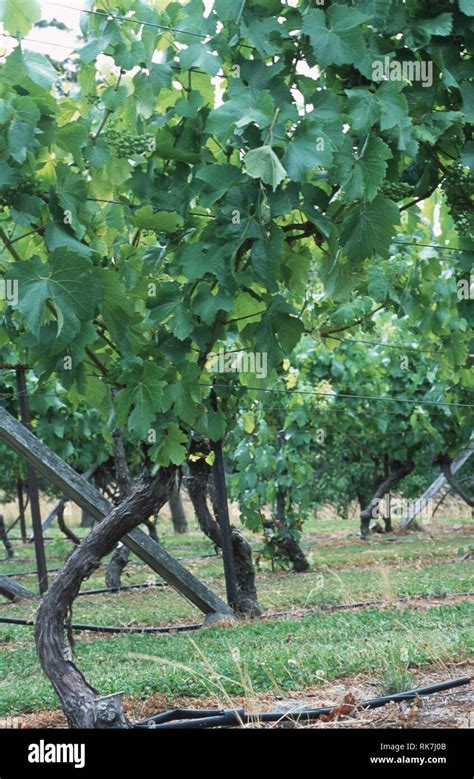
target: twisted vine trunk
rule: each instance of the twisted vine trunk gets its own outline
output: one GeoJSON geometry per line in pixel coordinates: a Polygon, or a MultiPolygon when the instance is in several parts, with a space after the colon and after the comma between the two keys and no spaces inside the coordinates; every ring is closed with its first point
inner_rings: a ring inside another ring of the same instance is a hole
{"type": "Polygon", "coordinates": [[[361,521],[360,530],[362,539],[368,540],[370,536],[370,521],[375,518],[378,509],[379,501],[395,487],[406,476],[414,470],[415,462],[409,457],[405,462],[401,463],[397,462],[392,464],[392,469],[375,490],[372,498],[367,506],[361,511],[360,516],[361,521]]]}
{"type": "Polygon", "coordinates": [[[188,526],[180,491],[180,481],[178,477],[170,495],[169,504],[174,533],[177,534],[184,534],[188,532],[188,526]]]}
{"type": "MultiPolygon", "coordinates": [[[[126,460],[126,456],[120,431],[116,428],[113,433],[113,438],[116,480],[119,492],[119,501],[124,500],[130,493],[132,489],[132,484],[126,460]]],[[[130,553],[128,548],[124,544],[119,543],[113,553],[106,569],[105,578],[106,587],[113,589],[119,589],[121,585],[121,576],[129,560],[130,553]]]]}
{"type": "Polygon", "coordinates": [[[82,542],[67,525],[64,518],[65,506],[66,501],[63,498],[60,502],[57,512],[57,516],[58,524],[59,528],[64,535],[77,546],[82,542]]]}
{"type": "Polygon", "coordinates": [[[309,563],[302,549],[288,527],[286,520],[286,496],[284,491],[278,490],[276,498],[276,520],[269,520],[265,522],[265,526],[274,529],[276,528],[279,534],[278,543],[280,553],[289,560],[292,564],[294,572],[298,573],[307,572],[310,568],[309,563]]]}
{"type": "MultiPolygon", "coordinates": [[[[255,572],[251,546],[241,531],[234,526],[231,526],[232,542],[237,585],[237,597],[236,610],[241,613],[253,617],[261,616],[261,610],[258,602],[255,581],[255,572]]],[[[210,466],[203,457],[194,461],[190,458],[188,462],[190,475],[187,479],[187,487],[200,528],[216,547],[222,548],[222,536],[220,526],[210,510],[208,503],[208,491],[211,472],[210,466]]],[[[191,443],[190,454],[194,454],[198,451],[208,453],[209,451],[208,442],[200,440],[191,443]]]]}
{"type": "MultiPolygon", "coordinates": [[[[440,455],[436,461],[442,465],[443,473],[448,483],[454,492],[466,502],[469,507],[474,508],[474,496],[472,496],[462,487],[460,482],[456,478],[451,467],[452,461],[447,455],[440,455]]],[[[471,490],[474,486],[474,479],[468,484],[471,490]]]]}
{"type": "Polygon", "coordinates": [[[156,530],[156,526],[154,521],[149,518],[143,523],[147,529],[150,536],[154,541],[159,542],[159,538],[156,530]]]}
{"type": "Polygon", "coordinates": [[[12,545],[8,537],[4,521],[4,517],[0,513],[0,539],[3,543],[5,547],[7,554],[7,559],[14,559],[14,550],[12,545]]]}
{"type": "Polygon", "coordinates": [[[23,481],[20,479],[18,479],[17,484],[17,494],[19,513],[20,530],[21,534],[22,542],[26,543],[27,539],[27,535],[25,515],[25,506],[23,490],[23,481]]]}
{"type": "Polygon", "coordinates": [[[128,728],[129,724],[125,716],[120,694],[101,696],[97,690],[88,684],[82,673],[67,656],[65,640],[64,624],[72,604],[80,589],[82,582],[96,570],[104,556],[110,553],[121,538],[136,527],[158,507],[162,507],[167,501],[175,474],[175,468],[160,469],[154,478],[142,482],[133,493],[111,511],[91,532],[81,545],[76,548],[54,580],[50,588],[43,598],[36,617],[35,630],[36,647],[41,667],[55,689],[71,728],[128,728]]]}
{"type": "MultiPolygon", "coordinates": [[[[127,464],[125,451],[120,431],[116,429],[113,434],[114,448],[115,476],[118,489],[118,501],[124,500],[130,493],[132,489],[132,482],[127,464]]],[[[108,564],[105,575],[105,580],[106,586],[112,589],[120,589],[122,574],[129,560],[130,555],[130,551],[123,543],[119,543],[113,553],[108,564]]],[[[148,530],[150,537],[154,540],[158,542],[158,538],[155,526],[148,516],[142,520],[148,530]]]]}

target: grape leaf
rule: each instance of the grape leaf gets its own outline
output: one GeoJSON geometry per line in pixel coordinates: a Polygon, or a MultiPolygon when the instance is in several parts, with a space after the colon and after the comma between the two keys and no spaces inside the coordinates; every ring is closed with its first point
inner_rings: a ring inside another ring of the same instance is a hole
{"type": "Polygon", "coordinates": [[[169,320],[169,326],[172,332],[179,340],[183,340],[189,336],[192,331],[194,326],[192,318],[183,301],[179,300],[173,300],[160,304],[154,307],[151,315],[152,320],[163,323],[169,320]]]}
{"type": "Polygon", "coordinates": [[[179,222],[182,221],[176,211],[170,211],[154,212],[152,205],[148,205],[142,207],[135,212],[135,218],[136,224],[139,229],[149,229],[166,232],[172,232],[176,231],[179,222]]]}
{"type": "Polygon", "coordinates": [[[273,100],[269,92],[265,90],[258,92],[242,85],[234,86],[231,98],[217,108],[210,112],[206,126],[206,131],[210,134],[214,134],[221,138],[226,139],[234,126],[241,128],[253,122],[257,123],[262,128],[268,127],[271,123],[275,108],[273,100]]]}
{"type": "Polygon", "coordinates": [[[270,306],[263,316],[255,329],[254,342],[260,351],[267,352],[271,360],[280,359],[288,354],[294,347],[300,338],[304,328],[302,322],[294,316],[294,309],[278,294],[273,299],[270,306]]]}
{"type": "Polygon", "coordinates": [[[458,0],[459,7],[460,9],[465,15],[470,16],[474,16],[474,3],[470,0],[458,0]]]}
{"type": "Polygon", "coordinates": [[[341,232],[341,239],[346,253],[351,260],[361,261],[376,254],[383,255],[389,248],[395,225],[400,223],[400,216],[399,209],[393,201],[378,195],[372,202],[362,204],[356,208],[344,219],[341,232]]]}
{"type": "Polygon", "coordinates": [[[43,55],[37,52],[30,51],[26,51],[22,53],[22,62],[27,75],[37,85],[49,90],[58,77],[58,74],[49,60],[43,55]]]}
{"type": "Polygon", "coordinates": [[[14,36],[26,36],[32,28],[33,24],[41,19],[41,8],[38,0],[0,0],[0,22],[2,22],[7,32],[14,36]]]}
{"type": "Polygon", "coordinates": [[[179,428],[175,423],[170,423],[167,429],[162,435],[161,440],[154,445],[150,450],[150,456],[157,465],[167,466],[171,463],[178,466],[183,463],[187,453],[187,448],[183,445],[187,443],[187,437],[179,428]]]}
{"type": "Polygon", "coordinates": [[[306,181],[309,173],[318,166],[330,166],[333,157],[331,139],[314,123],[299,126],[285,151],[284,160],[285,167],[289,177],[295,181],[306,181]]]}
{"type": "Polygon", "coordinates": [[[360,12],[356,9],[338,5],[331,5],[326,13],[321,9],[312,9],[306,14],[303,25],[303,31],[309,36],[317,63],[323,68],[331,64],[356,64],[363,59],[365,52],[364,42],[360,25],[369,18],[366,14],[360,12]]]}
{"type": "Polygon", "coordinates": [[[256,149],[249,151],[244,158],[244,164],[246,173],[253,178],[259,178],[263,183],[271,185],[274,192],[280,183],[288,174],[271,147],[266,144],[256,149]]]}
{"type": "Polygon", "coordinates": [[[360,198],[364,198],[369,201],[373,200],[384,180],[387,167],[386,160],[392,157],[391,149],[379,138],[371,137],[360,156],[354,154],[352,148],[352,139],[348,139],[344,150],[336,155],[336,176],[345,195],[346,202],[351,202],[360,198]]]}
{"type": "Polygon", "coordinates": [[[146,365],[140,377],[129,382],[127,387],[118,392],[115,399],[116,414],[118,424],[123,425],[128,421],[128,429],[142,439],[146,438],[152,426],[156,413],[161,410],[161,402],[163,390],[166,384],[162,379],[162,374],[155,365],[146,365]]]}
{"type": "Polygon", "coordinates": [[[57,313],[57,337],[64,327],[70,340],[80,331],[82,321],[92,318],[95,302],[94,285],[92,279],[92,269],[88,262],[64,249],[52,253],[49,263],[43,263],[38,257],[19,263],[9,272],[8,277],[18,281],[19,289],[19,297],[18,308],[34,335],[38,337],[46,309],[47,300],[51,301],[57,313]]]}

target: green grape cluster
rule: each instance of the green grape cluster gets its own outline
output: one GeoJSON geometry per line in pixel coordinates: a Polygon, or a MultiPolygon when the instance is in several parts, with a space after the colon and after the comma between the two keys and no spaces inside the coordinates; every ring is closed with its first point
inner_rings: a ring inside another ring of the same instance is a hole
{"type": "Polygon", "coordinates": [[[413,195],[414,188],[411,184],[404,182],[385,182],[382,188],[382,194],[386,197],[396,202],[413,195]]]}
{"type": "Polygon", "coordinates": [[[135,134],[128,130],[119,130],[111,127],[105,134],[105,138],[107,143],[113,150],[116,155],[120,158],[128,158],[134,155],[142,155],[153,150],[154,136],[147,134],[135,134]]]}
{"type": "Polygon", "coordinates": [[[34,196],[40,194],[41,188],[33,173],[24,173],[20,175],[19,179],[15,185],[3,187],[0,193],[0,205],[5,206],[13,204],[17,198],[23,195],[34,196]]]}
{"type": "Polygon", "coordinates": [[[474,179],[471,175],[468,169],[459,164],[455,164],[450,167],[442,184],[442,188],[446,198],[449,212],[460,233],[472,236],[474,233],[474,179]]]}

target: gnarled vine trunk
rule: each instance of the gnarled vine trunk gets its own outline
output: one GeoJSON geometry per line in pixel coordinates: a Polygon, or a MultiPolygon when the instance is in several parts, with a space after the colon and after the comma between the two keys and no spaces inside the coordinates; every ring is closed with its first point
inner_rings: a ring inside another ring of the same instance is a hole
{"type": "Polygon", "coordinates": [[[123,571],[129,560],[129,550],[123,543],[119,543],[114,550],[106,569],[105,576],[105,583],[107,588],[119,590],[121,586],[121,578],[123,571]]]}
{"type": "Polygon", "coordinates": [[[65,511],[65,506],[66,500],[61,500],[58,508],[57,513],[58,524],[59,528],[64,535],[77,546],[82,542],[67,525],[65,521],[64,515],[65,511]]]}
{"type": "Polygon", "coordinates": [[[20,478],[17,481],[17,494],[19,514],[20,530],[22,540],[23,544],[27,542],[27,535],[25,513],[26,506],[25,503],[23,489],[23,482],[20,478]]]}
{"type": "Polygon", "coordinates": [[[111,552],[122,537],[136,527],[158,507],[162,507],[167,501],[175,474],[175,468],[160,469],[154,478],[144,480],[130,496],[112,510],[91,532],[81,545],[76,548],[52,583],[50,588],[43,598],[36,617],[35,630],[36,647],[41,667],[53,686],[59,698],[70,727],[75,728],[125,728],[129,725],[124,713],[120,695],[101,696],[97,690],[88,684],[84,676],[71,660],[67,659],[64,626],[68,613],[83,581],[97,569],[102,558],[111,552]]]}
{"type": "MultiPolygon", "coordinates": [[[[130,493],[132,489],[132,482],[127,464],[125,451],[120,431],[116,428],[113,433],[113,439],[116,480],[119,494],[118,501],[124,500],[130,493]]],[[[128,548],[120,542],[113,552],[107,567],[105,575],[105,579],[106,587],[113,589],[119,589],[121,585],[121,576],[129,560],[130,553],[128,548]]],[[[148,520],[148,516],[144,519],[148,520]]]]}
{"type": "Polygon", "coordinates": [[[265,520],[265,527],[277,530],[279,536],[276,543],[277,543],[281,554],[291,562],[293,567],[294,572],[299,573],[308,571],[310,567],[309,563],[302,549],[288,527],[286,519],[286,496],[283,490],[278,490],[276,498],[276,520],[265,520]]]}
{"type": "Polygon", "coordinates": [[[179,534],[184,534],[188,532],[188,526],[181,495],[179,478],[178,477],[170,495],[169,504],[174,533],[179,534]]]}
{"type": "Polygon", "coordinates": [[[370,523],[372,519],[376,518],[376,513],[380,500],[387,494],[406,476],[414,470],[415,462],[409,457],[404,463],[396,462],[391,463],[391,469],[375,490],[371,500],[367,506],[362,510],[360,515],[361,523],[360,527],[361,537],[364,540],[368,540],[370,536],[370,523]]]}
{"type": "Polygon", "coordinates": [[[12,545],[8,537],[4,521],[4,517],[0,513],[0,541],[2,541],[5,547],[7,554],[7,559],[14,559],[14,550],[12,545]]]}
{"type": "MultiPolygon", "coordinates": [[[[232,546],[234,558],[237,588],[237,602],[235,607],[238,612],[253,617],[261,616],[261,610],[258,602],[255,583],[255,572],[251,547],[241,531],[235,527],[231,525],[232,546]]],[[[190,474],[186,481],[188,490],[200,528],[216,547],[222,548],[222,536],[220,526],[210,510],[208,503],[208,490],[211,471],[210,465],[202,457],[196,460],[190,458],[188,462],[190,474]]],[[[190,454],[192,455],[198,452],[209,453],[209,443],[203,439],[195,440],[191,443],[190,454]]]]}
{"type": "MultiPolygon", "coordinates": [[[[447,455],[440,455],[436,462],[442,465],[443,473],[448,483],[454,492],[466,502],[469,507],[474,508],[474,496],[470,495],[456,478],[451,467],[452,461],[447,455]]],[[[474,477],[469,484],[470,489],[474,489],[474,477]]]]}

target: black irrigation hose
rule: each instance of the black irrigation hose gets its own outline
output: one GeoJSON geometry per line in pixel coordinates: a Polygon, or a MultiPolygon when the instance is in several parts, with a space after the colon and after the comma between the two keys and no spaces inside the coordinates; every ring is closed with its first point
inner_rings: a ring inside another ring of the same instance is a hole
{"type": "MultiPolygon", "coordinates": [[[[19,536],[12,536],[11,535],[10,540],[18,541],[22,543],[18,545],[20,546],[26,546],[35,544],[33,539],[26,539],[24,542],[23,539],[19,536]]],[[[47,541],[51,542],[55,540],[55,538],[50,536],[43,536],[43,541],[47,541]]]]}
{"type": "MultiPolygon", "coordinates": [[[[74,630],[116,634],[131,633],[137,634],[148,633],[159,633],[182,632],[201,629],[205,625],[197,623],[182,626],[140,627],[101,626],[82,624],[73,624],[66,626],[74,630]]],[[[388,602],[381,600],[358,602],[351,604],[338,604],[326,607],[312,607],[295,612],[290,610],[281,612],[275,612],[262,616],[262,620],[276,617],[287,616],[299,617],[301,613],[332,612],[339,610],[349,610],[353,608],[360,608],[367,606],[407,601],[411,600],[414,596],[407,597],[388,602]]],[[[34,626],[34,621],[14,618],[0,617],[0,624],[10,624],[22,626],[34,626]]],[[[462,596],[474,595],[474,592],[463,592],[437,596],[423,595],[418,597],[426,599],[436,598],[445,599],[462,596]]],[[[81,594],[91,594],[98,591],[93,590],[84,592],[81,594]]],[[[131,585],[130,587],[140,587],[144,585],[131,585]]]]}
{"type": "MultiPolygon", "coordinates": [[[[82,624],[74,624],[63,626],[70,629],[78,631],[86,631],[98,633],[124,634],[147,634],[164,633],[193,631],[202,628],[202,624],[192,623],[194,624],[185,625],[154,627],[129,627],[107,626],[101,626],[82,624]]],[[[31,620],[8,618],[4,618],[0,617],[0,623],[33,627],[35,623],[31,620]]]]}
{"type": "MultiPolygon", "coordinates": [[[[200,710],[175,709],[152,716],[135,724],[134,728],[161,729],[183,729],[215,727],[227,727],[266,722],[276,722],[281,720],[297,722],[309,721],[332,713],[337,706],[332,706],[313,709],[307,708],[292,712],[278,711],[270,712],[246,713],[244,709],[222,709],[200,710]]],[[[397,702],[416,699],[417,696],[423,696],[470,684],[474,676],[456,679],[391,695],[376,698],[354,704],[353,709],[373,709],[381,707],[391,702],[397,702]]]]}
{"type": "MultiPolygon", "coordinates": [[[[36,571],[20,572],[13,572],[2,574],[6,577],[27,576],[36,576],[38,571],[34,570],[36,571]]],[[[55,573],[61,570],[61,568],[57,567],[59,568],[48,569],[48,574],[51,573],[55,573]]]]}
{"type": "Polygon", "coordinates": [[[143,589],[157,587],[166,587],[168,583],[164,582],[149,583],[151,584],[145,583],[122,586],[115,588],[101,588],[86,590],[82,591],[78,593],[77,597],[91,595],[106,593],[119,593],[123,591],[131,590],[136,589],[143,589]]]}
{"type": "MultiPolygon", "coordinates": [[[[182,560],[198,559],[211,558],[215,558],[219,557],[219,554],[211,553],[213,554],[195,555],[181,557],[174,558],[179,561],[182,560]]],[[[37,575],[37,571],[20,572],[16,572],[6,573],[2,575],[9,577],[22,576],[30,576],[37,575]]],[[[145,565],[147,564],[137,561],[132,561],[126,564],[129,566],[145,565]]],[[[59,568],[48,569],[48,573],[56,573],[62,569],[58,567],[59,568]]],[[[126,587],[122,587],[119,589],[126,589],[126,587]]],[[[107,592],[107,589],[104,589],[103,592],[107,592]]],[[[101,565],[106,565],[106,563],[101,563],[101,565]]]]}

